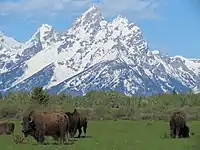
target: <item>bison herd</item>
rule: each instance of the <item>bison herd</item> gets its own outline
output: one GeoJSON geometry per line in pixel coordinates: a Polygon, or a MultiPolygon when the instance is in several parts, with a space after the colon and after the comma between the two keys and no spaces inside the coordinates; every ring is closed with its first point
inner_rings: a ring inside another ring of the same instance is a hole
{"type": "MultiPolygon", "coordinates": [[[[42,144],[45,140],[45,136],[51,136],[54,140],[58,141],[59,139],[60,144],[62,144],[70,138],[74,138],[75,135],[78,129],[79,135],[78,133],[78,138],[80,138],[82,131],[82,127],[85,135],[86,137],[87,125],[87,118],[84,116],[79,114],[77,110],[75,108],[73,112],[42,112],[32,111],[27,115],[23,116],[21,124],[22,128],[22,132],[24,136],[24,137],[31,136],[40,144],[42,144]]],[[[0,135],[5,134],[10,135],[8,134],[13,134],[15,127],[14,123],[10,123],[6,122],[7,123],[1,123],[0,126],[0,135]]]]}
{"type": "Polygon", "coordinates": [[[76,109],[71,113],[71,112],[62,113],[64,112],[51,112],[53,113],[46,112],[38,112],[32,111],[27,115],[29,116],[24,116],[22,120],[22,133],[23,131],[25,138],[29,135],[33,137],[38,143],[42,144],[45,140],[45,136],[52,136],[54,140],[58,140],[59,138],[60,143],[64,143],[66,139],[67,142],[69,138],[69,137],[73,138],[77,131],[78,129],[79,133],[78,137],[79,139],[82,131],[82,126],[86,137],[87,123],[87,118],[84,116],[80,115],[76,109]]]}
{"type": "MultiPolygon", "coordinates": [[[[45,139],[45,136],[51,136],[54,140],[58,141],[59,139],[60,144],[64,143],[64,142],[69,140],[69,138],[73,138],[78,130],[79,134],[78,133],[78,138],[80,138],[82,131],[82,127],[86,137],[86,133],[87,127],[88,122],[86,117],[82,115],[81,116],[75,108],[73,112],[40,112],[32,111],[27,115],[22,118],[21,127],[22,125],[22,132],[26,138],[29,135],[33,137],[39,144],[43,143],[45,139]]],[[[189,128],[186,124],[186,119],[184,113],[183,113],[179,111],[175,112],[171,115],[169,123],[170,135],[171,138],[188,138],[189,136],[189,128]]],[[[0,134],[11,134],[14,132],[15,126],[13,123],[1,123],[0,126],[0,134]]]]}

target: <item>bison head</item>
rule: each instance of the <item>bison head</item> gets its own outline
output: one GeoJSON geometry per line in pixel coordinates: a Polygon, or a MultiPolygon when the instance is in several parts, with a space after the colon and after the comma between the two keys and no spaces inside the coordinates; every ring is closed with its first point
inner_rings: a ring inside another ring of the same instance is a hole
{"type": "Polygon", "coordinates": [[[24,133],[25,137],[29,136],[27,135],[33,132],[35,126],[32,118],[28,117],[23,117],[22,122],[22,132],[24,133]]]}

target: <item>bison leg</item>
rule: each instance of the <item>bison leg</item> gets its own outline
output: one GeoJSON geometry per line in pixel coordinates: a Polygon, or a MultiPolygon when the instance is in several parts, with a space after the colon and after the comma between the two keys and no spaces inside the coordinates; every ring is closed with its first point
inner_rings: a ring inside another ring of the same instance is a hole
{"type": "Polygon", "coordinates": [[[66,132],[66,142],[68,142],[69,136],[69,132],[67,130],[66,132]]]}
{"type": "Polygon", "coordinates": [[[185,125],[183,129],[183,137],[185,138],[189,138],[189,128],[185,125]]]}
{"type": "Polygon", "coordinates": [[[79,139],[82,132],[81,126],[78,130],[79,132],[78,137],[79,139]]]}
{"type": "Polygon", "coordinates": [[[65,141],[66,129],[63,125],[63,127],[61,127],[60,132],[60,144],[64,144],[65,141]]]}
{"type": "Polygon", "coordinates": [[[181,128],[180,127],[176,127],[176,136],[178,136],[178,138],[181,138],[181,128]]]}
{"type": "Polygon", "coordinates": [[[43,131],[38,131],[38,135],[37,138],[38,136],[37,141],[39,144],[43,144],[44,140],[45,140],[44,133],[43,131]]]}
{"type": "Polygon", "coordinates": [[[83,127],[83,130],[86,138],[87,125],[86,123],[83,127]]]}
{"type": "Polygon", "coordinates": [[[175,124],[171,119],[170,121],[170,125],[169,123],[170,127],[170,136],[171,138],[175,138],[176,136],[176,128],[175,124]]]}
{"type": "Polygon", "coordinates": [[[175,129],[171,129],[170,132],[170,136],[171,138],[175,138],[176,136],[176,130],[175,129]]]}
{"type": "Polygon", "coordinates": [[[76,127],[72,130],[71,135],[73,137],[74,137],[77,131],[77,127],[76,127]]]}

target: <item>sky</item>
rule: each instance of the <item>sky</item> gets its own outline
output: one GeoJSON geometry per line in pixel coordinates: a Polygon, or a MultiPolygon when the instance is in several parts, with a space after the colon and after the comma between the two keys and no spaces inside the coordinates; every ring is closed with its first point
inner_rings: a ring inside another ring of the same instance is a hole
{"type": "Polygon", "coordinates": [[[0,31],[2,31],[4,35],[12,37],[18,41],[23,42],[28,40],[34,33],[41,24],[48,24],[52,25],[54,29],[60,32],[68,29],[81,14],[94,4],[98,6],[105,20],[111,21],[118,15],[128,18],[129,22],[134,22],[138,26],[139,26],[143,34],[144,39],[148,41],[148,44],[151,50],[158,50],[162,53],[172,56],[177,55],[181,55],[188,58],[200,58],[200,0],[0,0],[0,31]]]}

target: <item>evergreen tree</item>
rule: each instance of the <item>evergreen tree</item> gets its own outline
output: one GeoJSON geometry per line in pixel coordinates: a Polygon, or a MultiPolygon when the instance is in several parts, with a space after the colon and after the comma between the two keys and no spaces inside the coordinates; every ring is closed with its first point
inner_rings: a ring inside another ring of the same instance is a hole
{"type": "Polygon", "coordinates": [[[31,96],[31,101],[34,102],[35,102],[39,104],[47,104],[49,100],[49,93],[48,95],[47,91],[43,90],[43,87],[36,87],[32,89],[31,96]]]}
{"type": "Polygon", "coordinates": [[[177,93],[175,87],[172,92],[173,95],[176,95],[177,93]]]}

